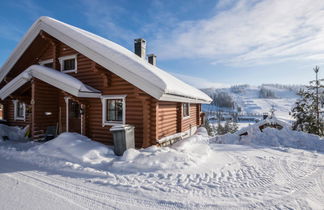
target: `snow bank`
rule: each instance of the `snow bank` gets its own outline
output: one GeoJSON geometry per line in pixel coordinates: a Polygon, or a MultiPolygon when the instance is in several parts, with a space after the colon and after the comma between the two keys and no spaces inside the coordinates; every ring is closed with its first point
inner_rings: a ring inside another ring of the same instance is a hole
{"type": "Polygon", "coordinates": [[[210,151],[210,147],[208,145],[208,138],[207,131],[203,128],[199,128],[196,135],[193,136],[176,143],[170,147],[162,147],[152,146],[148,148],[139,150],[132,149],[128,149],[121,158],[113,163],[112,167],[119,170],[123,172],[149,172],[163,170],[168,170],[183,169],[189,167],[193,167],[198,166],[201,162],[205,161],[208,156],[210,151]]]}
{"type": "Polygon", "coordinates": [[[106,146],[100,143],[93,141],[86,137],[76,133],[62,133],[56,138],[43,144],[41,144],[30,149],[29,151],[35,154],[44,155],[55,158],[62,159],[72,162],[81,163],[92,164],[92,165],[108,163],[113,159],[114,154],[112,150],[106,146]]]}
{"type": "Polygon", "coordinates": [[[262,131],[256,129],[250,132],[249,131],[249,135],[240,137],[234,134],[228,134],[217,138],[212,140],[218,142],[218,143],[229,144],[254,145],[272,147],[289,147],[297,149],[313,150],[319,152],[324,152],[324,140],[318,136],[302,132],[290,130],[291,129],[285,128],[280,130],[272,128],[267,128],[262,131]]]}
{"type": "Polygon", "coordinates": [[[21,140],[25,140],[24,134],[25,132],[25,130],[18,127],[14,127],[1,124],[0,125],[0,141],[7,140],[13,140],[17,141],[21,140]]]}
{"type": "MultiPolygon", "coordinates": [[[[28,146],[18,145],[11,145],[10,148],[0,145],[0,153],[8,157],[12,157],[45,167],[62,169],[66,168],[103,173],[107,171],[118,173],[131,173],[161,171],[181,169],[194,167],[198,167],[200,163],[205,162],[210,152],[210,148],[207,142],[209,138],[205,129],[200,127],[195,135],[177,143],[169,147],[162,147],[152,146],[148,148],[139,150],[133,149],[128,149],[122,157],[115,156],[113,150],[107,146],[97,142],[93,141],[86,137],[76,133],[62,133],[56,138],[45,143],[40,143],[34,144],[28,141],[28,146]]],[[[8,126],[7,129],[15,129],[8,126]]]]}

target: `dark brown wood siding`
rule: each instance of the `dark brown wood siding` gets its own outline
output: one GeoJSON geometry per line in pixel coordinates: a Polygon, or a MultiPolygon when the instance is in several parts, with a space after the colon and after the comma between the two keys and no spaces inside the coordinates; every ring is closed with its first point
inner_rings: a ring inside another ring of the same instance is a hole
{"type": "Polygon", "coordinates": [[[201,124],[200,119],[199,121],[200,108],[201,104],[190,104],[190,116],[186,118],[182,118],[182,103],[172,102],[160,102],[162,101],[158,102],[158,118],[157,123],[158,121],[157,128],[157,139],[177,133],[186,131],[193,127],[198,126],[201,124]]]}
{"type": "Polygon", "coordinates": [[[34,102],[34,111],[33,109],[34,114],[34,118],[33,120],[34,124],[33,126],[34,132],[38,132],[40,131],[45,132],[47,127],[50,126],[58,126],[59,120],[59,109],[58,105],[59,95],[59,90],[56,88],[48,84],[37,79],[34,79],[33,82],[35,86],[34,95],[33,94],[34,102]]]}
{"type": "Polygon", "coordinates": [[[196,104],[190,104],[190,113],[189,117],[183,118],[182,119],[182,131],[188,131],[186,130],[193,128],[191,127],[197,126],[197,108],[196,104]]]}
{"type": "Polygon", "coordinates": [[[158,135],[157,134],[158,139],[159,139],[163,137],[171,135],[177,133],[177,117],[178,107],[177,103],[173,102],[159,102],[158,113],[158,129],[157,127],[158,135]]]}
{"type": "MultiPolygon", "coordinates": [[[[31,115],[30,113],[26,113],[26,120],[15,120],[14,117],[14,105],[12,100],[11,99],[7,99],[3,101],[4,109],[4,116],[3,118],[7,121],[8,125],[13,126],[19,126],[23,127],[31,123],[31,115]]],[[[29,106],[29,104],[26,105],[29,106]]]]}

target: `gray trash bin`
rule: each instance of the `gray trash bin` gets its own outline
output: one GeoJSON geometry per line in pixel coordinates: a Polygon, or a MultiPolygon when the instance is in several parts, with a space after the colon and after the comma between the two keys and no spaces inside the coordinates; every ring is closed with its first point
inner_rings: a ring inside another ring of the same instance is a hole
{"type": "Polygon", "coordinates": [[[110,128],[110,130],[113,134],[114,146],[114,153],[119,156],[123,155],[123,154],[127,149],[131,148],[135,148],[134,128],[134,126],[130,125],[116,125],[110,128]]]}

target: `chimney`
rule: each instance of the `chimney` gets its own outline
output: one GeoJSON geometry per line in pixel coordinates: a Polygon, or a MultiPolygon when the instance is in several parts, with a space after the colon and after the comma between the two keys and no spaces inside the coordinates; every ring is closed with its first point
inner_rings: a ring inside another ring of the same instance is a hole
{"type": "Polygon", "coordinates": [[[145,59],[146,53],[146,41],[144,39],[140,38],[136,39],[134,41],[134,46],[135,54],[144,59],[145,59]]]}
{"type": "Polygon", "coordinates": [[[153,65],[156,66],[156,55],[154,54],[149,54],[148,57],[148,62],[153,65]]]}

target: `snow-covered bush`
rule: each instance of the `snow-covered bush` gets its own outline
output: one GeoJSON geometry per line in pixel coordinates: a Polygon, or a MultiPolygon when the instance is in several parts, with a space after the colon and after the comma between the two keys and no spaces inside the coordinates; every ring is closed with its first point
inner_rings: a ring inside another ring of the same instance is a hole
{"type": "Polygon", "coordinates": [[[21,140],[25,140],[25,135],[24,137],[25,131],[25,130],[21,128],[17,127],[9,126],[2,124],[0,124],[0,141],[9,140],[13,140],[17,141],[21,140]]]}

